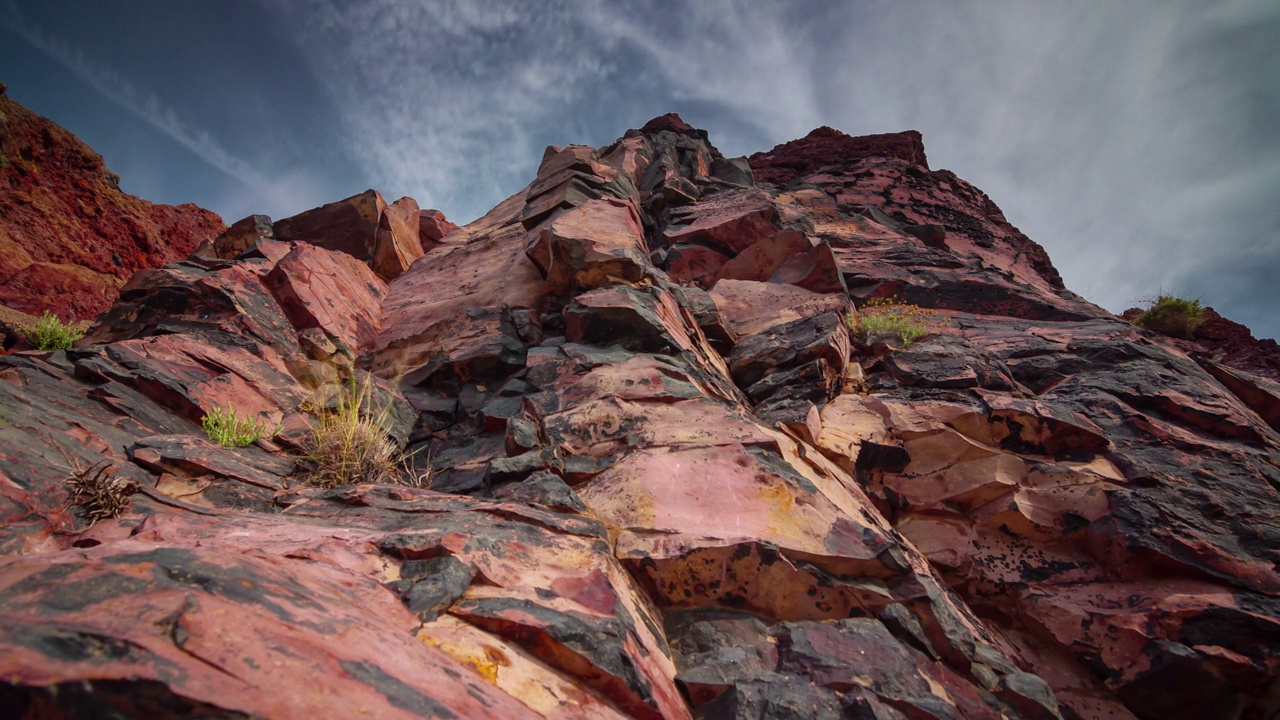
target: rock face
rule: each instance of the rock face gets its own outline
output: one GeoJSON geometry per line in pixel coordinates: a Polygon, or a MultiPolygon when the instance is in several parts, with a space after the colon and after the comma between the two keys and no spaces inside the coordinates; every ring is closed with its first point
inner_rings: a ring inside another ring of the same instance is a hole
{"type": "MultiPolygon", "coordinates": [[[[1203,321],[1195,330],[1191,341],[1174,338],[1165,339],[1201,361],[1224,364],[1280,383],[1280,347],[1274,339],[1257,339],[1246,326],[1223,317],[1211,308],[1204,308],[1203,321]]],[[[1132,308],[1123,312],[1122,317],[1131,321],[1136,320],[1144,311],[1139,308],[1132,308]]]]}
{"type": "MultiPolygon", "coordinates": [[[[389,205],[376,190],[368,190],[363,193],[274,223],[271,236],[277,240],[303,242],[352,255],[364,261],[384,280],[390,280],[402,272],[424,252],[420,234],[420,210],[412,198],[403,198],[389,205]]],[[[448,222],[440,215],[439,223],[448,222]]]]}
{"type": "Polygon", "coordinates": [[[897,133],[852,137],[830,127],[820,127],[804,138],[782,144],[767,152],[755,153],[748,159],[757,180],[775,184],[785,184],[835,164],[851,163],[866,158],[877,157],[894,159],[928,170],[928,163],[921,134],[914,130],[897,133]]]}
{"type": "Polygon", "coordinates": [[[121,286],[137,271],[183,259],[203,241],[219,234],[225,228],[219,216],[191,204],[178,206],[156,205],[119,191],[119,178],[107,170],[101,157],[66,130],[27,109],[0,92],[0,304],[35,316],[51,310],[64,321],[93,320],[113,303],[121,286]]]}
{"type": "Polygon", "coordinates": [[[1186,353],[1065,291],[1043,252],[1008,224],[986,196],[948,172],[928,170],[918,135],[856,139],[822,130],[755,163],[723,157],[701,132],[669,114],[605,147],[550,147],[532,183],[472,224],[422,238],[423,213],[368,193],[276,224],[248,218],[190,260],[138,274],[75,350],[0,357],[0,553],[0,700],[16,717],[198,717],[889,718],[1255,718],[1280,711],[1280,441],[1275,383],[1186,353]],[[386,434],[412,455],[406,485],[308,486],[298,468],[312,417],[350,378],[370,389],[386,434]],[[238,449],[213,445],[197,427],[205,412],[229,405],[282,428],[274,439],[238,449]],[[938,312],[920,340],[862,330],[869,299],[893,296],[938,312]],[[67,483],[97,473],[135,491],[128,512],[89,527],[84,504],[68,507],[67,483]],[[419,240],[422,258],[407,262],[405,238],[419,240]]]}

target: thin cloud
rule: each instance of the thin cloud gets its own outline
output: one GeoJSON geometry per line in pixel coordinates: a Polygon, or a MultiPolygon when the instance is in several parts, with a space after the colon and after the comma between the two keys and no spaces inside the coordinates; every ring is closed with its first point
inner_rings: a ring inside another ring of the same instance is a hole
{"type": "Polygon", "coordinates": [[[478,216],[529,180],[543,149],[534,139],[613,71],[613,64],[580,36],[575,20],[554,3],[452,2],[422,3],[381,0],[354,6],[329,0],[272,0],[266,4],[287,24],[298,47],[325,49],[310,55],[315,72],[349,111],[344,117],[350,151],[385,191],[411,195],[423,206],[440,207],[462,220],[478,216]]]}
{"type": "MultiPolygon", "coordinates": [[[[934,168],[948,168],[987,191],[1012,222],[1047,249],[1071,288],[1114,311],[1162,290],[1194,292],[1226,313],[1280,302],[1265,273],[1240,272],[1218,284],[1204,281],[1205,269],[1239,267],[1229,259],[1247,256],[1273,268],[1277,257],[1275,192],[1280,174],[1280,53],[1273,39],[1280,30],[1280,6],[1268,0],[1167,0],[1099,5],[1038,0],[976,0],[960,4],[918,0],[758,0],[549,0],[535,4],[504,0],[259,0],[291,61],[307,66],[336,121],[290,128],[291,164],[309,169],[264,179],[265,159],[253,154],[257,168],[225,150],[231,136],[201,133],[183,122],[183,105],[170,108],[23,23],[11,0],[0,0],[0,19],[100,91],[245,185],[238,207],[283,194],[316,204],[365,181],[389,195],[407,194],[461,222],[477,216],[531,180],[545,143],[603,144],[657,114],[677,109],[729,156],[764,150],[826,124],[854,134],[921,130],[934,168]],[[317,142],[329,149],[324,162],[315,160],[317,142]]],[[[211,91],[274,102],[281,94],[243,77],[228,78],[211,91]]],[[[1276,335],[1280,322],[1264,313],[1258,334],[1276,335]]],[[[254,128],[270,141],[273,127],[254,128]]]]}
{"type": "Polygon", "coordinates": [[[191,127],[182,121],[174,109],[165,105],[157,96],[140,91],[128,80],[107,68],[98,66],[87,60],[81,52],[26,22],[15,4],[11,2],[0,5],[0,23],[71,72],[89,87],[158,130],[190,151],[210,166],[244,183],[259,187],[267,185],[267,178],[259,173],[251,164],[234,156],[221,147],[217,141],[205,131],[191,127]]]}

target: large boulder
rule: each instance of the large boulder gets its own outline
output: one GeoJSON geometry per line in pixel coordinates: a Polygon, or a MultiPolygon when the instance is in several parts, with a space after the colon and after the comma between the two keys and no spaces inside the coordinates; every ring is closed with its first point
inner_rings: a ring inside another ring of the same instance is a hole
{"type": "Polygon", "coordinates": [[[420,236],[420,211],[414,199],[405,197],[389,205],[376,190],[367,190],[360,194],[275,222],[272,227],[276,240],[303,242],[348,254],[366,263],[383,281],[391,281],[424,253],[420,236]]]}

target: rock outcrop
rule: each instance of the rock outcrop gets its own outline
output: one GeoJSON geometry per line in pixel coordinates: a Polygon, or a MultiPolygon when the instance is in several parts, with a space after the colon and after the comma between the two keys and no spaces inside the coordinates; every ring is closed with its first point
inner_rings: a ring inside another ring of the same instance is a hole
{"type": "Polygon", "coordinates": [[[224,229],[223,221],[215,214],[191,204],[173,206],[153,204],[119,190],[119,178],[106,168],[101,157],[65,129],[34,113],[0,91],[0,304],[34,316],[50,310],[64,321],[93,320],[113,303],[121,287],[136,271],[177,261],[191,253],[202,241],[214,237],[224,229]]]}
{"type": "MultiPolygon", "coordinates": [[[[1234,369],[1251,373],[1280,383],[1280,347],[1274,339],[1257,339],[1246,326],[1223,317],[1209,306],[1203,310],[1202,322],[1196,327],[1190,340],[1170,337],[1166,340],[1199,360],[1229,366],[1234,369]]],[[[1132,308],[1121,314],[1126,320],[1135,321],[1144,311],[1140,308],[1132,308]]]]}
{"type": "Polygon", "coordinates": [[[1253,718],[1280,711],[1280,440],[1274,384],[1223,366],[1204,368],[1168,340],[1137,328],[1065,290],[1043,251],[1009,225],[987,197],[949,172],[928,170],[918,135],[857,140],[822,130],[755,163],[722,156],[701,131],[668,114],[604,147],[549,147],[531,184],[470,225],[423,234],[424,214],[368,193],[277,224],[249,217],[189,260],[136,274],[95,328],[71,350],[0,357],[0,553],[0,701],[18,717],[172,717],[913,718],[1253,718]],[[404,485],[309,486],[298,469],[313,416],[352,382],[369,389],[377,421],[410,458],[404,485]],[[274,439],[238,449],[212,445],[197,425],[207,411],[229,405],[281,429],[274,439]],[[868,300],[892,296],[938,313],[917,341],[861,330],[868,300]],[[95,524],[65,495],[69,479],[101,477],[134,494],[128,512],[95,524]]]}

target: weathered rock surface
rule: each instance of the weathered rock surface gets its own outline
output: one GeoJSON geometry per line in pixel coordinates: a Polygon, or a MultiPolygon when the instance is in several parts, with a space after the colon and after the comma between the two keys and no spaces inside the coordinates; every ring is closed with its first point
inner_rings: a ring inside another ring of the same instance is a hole
{"type": "Polygon", "coordinates": [[[443,230],[408,200],[389,206],[372,192],[273,224],[250,217],[187,261],[137,274],[92,332],[71,351],[0,356],[0,701],[18,717],[189,717],[900,718],[1257,718],[1280,711],[1280,441],[1276,384],[1133,327],[1065,290],[1041,250],[1010,226],[980,191],[926,164],[919,135],[852,138],[823,129],[750,165],[721,155],[702,132],[667,114],[605,148],[550,147],[531,185],[466,227],[443,230]],[[431,488],[361,483],[330,489],[309,487],[299,469],[311,414],[353,377],[374,387],[382,422],[431,488]],[[136,489],[129,512],[89,527],[83,506],[68,506],[67,479],[101,467],[136,489]],[[866,299],[891,295],[940,312],[918,341],[852,331],[866,299]],[[241,448],[217,447],[197,427],[204,412],[230,405],[282,428],[276,439],[241,448]]]}
{"type": "Polygon", "coordinates": [[[785,184],[836,164],[852,162],[870,157],[892,158],[928,169],[928,163],[921,134],[916,131],[852,137],[830,127],[822,127],[814,130],[806,137],[780,145],[769,151],[756,153],[748,158],[757,181],[778,184],[785,184]]]}
{"type": "MultiPolygon", "coordinates": [[[[1202,322],[1195,330],[1192,339],[1166,338],[1169,342],[1195,357],[1214,363],[1219,363],[1276,381],[1280,381],[1280,347],[1274,339],[1257,339],[1246,326],[1223,317],[1212,308],[1204,308],[1202,322]]],[[[1130,308],[1120,316],[1131,321],[1136,320],[1144,311],[1139,308],[1130,308]]]]}
{"type": "Polygon", "coordinates": [[[363,193],[276,222],[271,226],[275,240],[302,242],[345,253],[364,261],[383,280],[388,281],[398,275],[424,253],[420,234],[420,210],[412,198],[402,198],[389,205],[376,190],[368,190],[363,193]]]}
{"type": "Polygon", "coordinates": [[[92,320],[113,303],[121,286],[137,271],[183,259],[203,241],[213,238],[225,228],[216,214],[188,203],[180,206],[157,205],[119,191],[119,178],[106,168],[101,157],[65,129],[23,107],[6,94],[0,93],[0,222],[0,304],[35,316],[51,310],[64,321],[92,320]]]}

